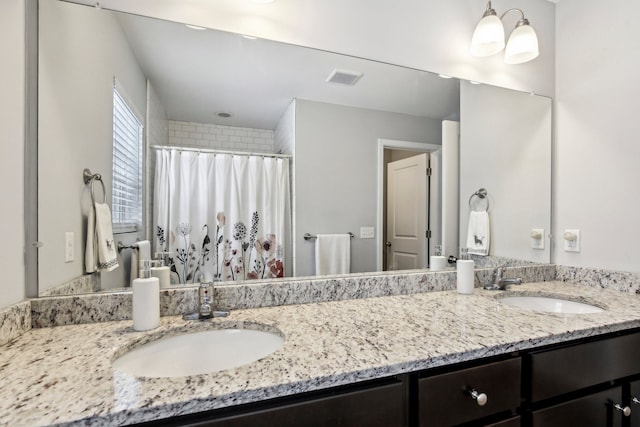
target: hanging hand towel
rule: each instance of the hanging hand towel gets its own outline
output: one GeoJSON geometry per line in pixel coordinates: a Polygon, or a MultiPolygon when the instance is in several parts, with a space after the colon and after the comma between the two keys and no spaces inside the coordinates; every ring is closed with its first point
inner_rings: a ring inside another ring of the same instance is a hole
{"type": "Polygon", "coordinates": [[[140,261],[147,260],[151,260],[150,249],[150,242],[146,240],[136,242],[137,248],[133,249],[131,253],[131,263],[130,280],[132,285],[133,280],[139,277],[140,261]]]}
{"type": "Polygon", "coordinates": [[[470,214],[468,228],[467,243],[468,253],[485,256],[489,255],[490,235],[490,220],[488,212],[484,211],[476,212],[478,211],[471,211],[470,214]]]}
{"type": "Polygon", "coordinates": [[[92,273],[97,271],[104,272],[111,271],[119,267],[116,248],[112,230],[112,222],[111,213],[108,205],[104,203],[94,203],[93,209],[91,209],[88,216],[87,233],[87,239],[85,251],[85,266],[87,273],[92,273]]]}
{"type": "Polygon", "coordinates": [[[316,239],[315,252],[316,275],[346,274],[350,272],[350,234],[319,234],[316,239]]]}

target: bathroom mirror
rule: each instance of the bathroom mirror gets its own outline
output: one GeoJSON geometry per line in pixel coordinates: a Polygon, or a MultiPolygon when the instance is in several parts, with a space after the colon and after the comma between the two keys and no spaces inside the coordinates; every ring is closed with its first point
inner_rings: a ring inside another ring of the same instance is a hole
{"type": "Polygon", "coordinates": [[[510,259],[511,263],[549,263],[549,246],[532,250],[531,230],[550,230],[551,101],[547,98],[440,77],[432,73],[374,61],[208,29],[58,1],[41,1],[39,15],[38,187],[39,292],[41,296],[123,288],[129,267],[130,249],[122,251],[118,274],[85,275],[84,248],[92,188],[81,179],[84,168],[101,174],[109,200],[111,192],[114,84],[145,128],[145,143],[143,228],[116,236],[116,241],[127,247],[139,239],[153,239],[151,197],[154,173],[155,151],[148,147],[159,145],[292,154],[293,224],[291,261],[299,277],[312,274],[313,242],[302,239],[304,234],[352,232],[352,272],[379,271],[383,239],[378,228],[379,159],[380,141],[393,141],[393,147],[409,146],[409,150],[385,150],[385,157],[399,159],[414,154],[415,144],[442,145],[442,120],[459,122],[461,131],[457,208],[446,215],[459,224],[457,240],[464,247],[470,206],[468,199],[479,187],[486,187],[495,220],[491,254],[510,259]],[[342,80],[356,75],[356,85],[327,82],[335,71],[342,80]],[[295,150],[286,144],[288,136],[295,135],[295,150]],[[295,130],[288,122],[295,110],[295,130]]]}

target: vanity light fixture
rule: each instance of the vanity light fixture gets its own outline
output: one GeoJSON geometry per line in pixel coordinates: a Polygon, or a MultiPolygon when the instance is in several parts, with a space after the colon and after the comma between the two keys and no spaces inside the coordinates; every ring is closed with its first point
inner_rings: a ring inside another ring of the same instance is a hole
{"type": "Polygon", "coordinates": [[[522,10],[515,8],[510,9],[505,12],[498,18],[496,12],[491,6],[491,1],[487,1],[487,6],[482,18],[478,23],[473,34],[470,51],[473,56],[480,57],[487,57],[498,53],[505,49],[504,62],[508,64],[519,64],[535,59],[539,54],[537,35],[527,19],[526,19],[522,10]],[[512,32],[505,47],[505,34],[502,19],[510,12],[519,12],[522,18],[517,21],[515,28],[512,32]]]}

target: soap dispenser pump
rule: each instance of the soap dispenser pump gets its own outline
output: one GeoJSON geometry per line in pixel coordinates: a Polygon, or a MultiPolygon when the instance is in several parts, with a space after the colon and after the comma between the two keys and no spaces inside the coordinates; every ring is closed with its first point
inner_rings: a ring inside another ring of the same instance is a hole
{"type": "Polygon", "coordinates": [[[133,297],[132,307],[133,329],[137,331],[144,331],[153,329],[159,326],[160,320],[159,281],[158,277],[152,277],[151,270],[151,260],[142,260],[140,263],[140,277],[134,280],[132,285],[133,297]]]}
{"type": "Polygon", "coordinates": [[[158,278],[159,282],[160,289],[162,289],[170,287],[170,268],[167,264],[166,260],[168,252],[156,252],[156,260],[152,261],[151,274],[152,276],[158,278]]]}

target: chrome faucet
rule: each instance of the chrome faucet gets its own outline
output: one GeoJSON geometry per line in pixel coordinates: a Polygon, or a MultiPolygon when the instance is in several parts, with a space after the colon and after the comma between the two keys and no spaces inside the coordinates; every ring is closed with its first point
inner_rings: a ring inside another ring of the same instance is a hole
{"type": "Polygon", "coordinates": [[[199,320],[210,319],[216,317],[225,317],[229,315],[229,311],[217,310],[214,309],[214,303],[213,299],[215,290],[214,282],[201,282],[198,290],[199,294],[198,311],[193,313],[184,315],[183,318],[187,320],[199,320]]]}
{"type": "Polygon", "coordinates": [[[512,285],[518,285],[522,284],[522,278],[503,278],[503,267],[498,267],[493,271],[492,278],[492,282],[482,287],[486,290],[507,290],[507,286],[512,285]]]}

